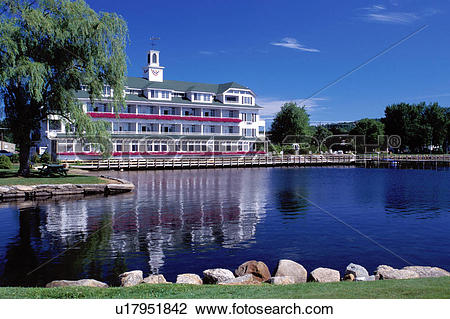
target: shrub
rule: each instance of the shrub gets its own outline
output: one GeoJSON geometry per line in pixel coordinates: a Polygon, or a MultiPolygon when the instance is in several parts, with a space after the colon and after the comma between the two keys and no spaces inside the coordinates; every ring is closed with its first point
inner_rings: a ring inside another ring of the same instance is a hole
{"type": "Polygon", "coordinates": [[[31,156],[30,161],[33,163],[37,163],[41,160],[40,159],[37,153],[35,153],[31,156]]]}
{"type": "Polygon", "coordinates": [[[10,158],[11,162],[14,163],[18,163],[19,161],[19,155],[17,154],[13,154],[10,158]]]}
{"type": "Polygon", "coordinates": [[[51,162],[51,158],[50,154],[49,154],[46,152],[42,154],[40,158],[40,162],[43,163],[49,163],[51,162]]]}
{"type": "Polygon", "coordinates": [[[3,155],[1,156],[0,157],[0,169],[12,169],[13,167],[10,158],[4,155],[3,155]]]}

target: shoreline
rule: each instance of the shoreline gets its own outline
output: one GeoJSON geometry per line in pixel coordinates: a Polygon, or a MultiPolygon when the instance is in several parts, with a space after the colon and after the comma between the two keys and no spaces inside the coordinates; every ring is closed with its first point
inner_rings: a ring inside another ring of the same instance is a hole
{"type": "Polygon", "coordinates": [[[206,285],[195,285],[179,284],[175,285],[161,284],[145,284],[127,288],[119,287],[102,288],[80,287],[45,288],[41,287],[0,287],[0,299],[141,299],[148,299],[150,295],[152,299],[281,299],[437,299],[450,299],[450,277],[441,277],[439,278],[421,278],[401,280],[383,280],[367,282],[353,282],[319,283],[297,284],[278,286],[269,284],[240,286],[206,285]]]}
{"type": "Polygon", "coordinates": [[[0,202],[5,202],[21,200],[48,199],[59,197],[78,195],[84,196],[97,195],[102,194],[106,196],[134,191],[135,187],[131,182],[118,178],[101,175],[98,177],[112,181],[102,184],[49,184],[27,185],[0,185],[0,202]]]}

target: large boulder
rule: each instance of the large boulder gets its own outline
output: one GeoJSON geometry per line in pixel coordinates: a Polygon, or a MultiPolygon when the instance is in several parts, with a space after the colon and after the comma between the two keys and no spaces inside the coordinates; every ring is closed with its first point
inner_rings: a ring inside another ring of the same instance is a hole
{"type": "Polygon", "coordinates": [[[415,272],[410,270],[402,269],[396,269],[390,266],[385,265],[382,265],[378,266],[374,273],[375,273],[375,279],[379,280],[396,279],[404,279],[419,278],[419,275],[415,272]]]}
{"type": "Polygon", "coordinates": [[[261,282],[259,278],[251,274],[248,274],[238,277],[222,282],[218,283],[220,285],[256,285],[261,284],[261,282]]]}
{"type": "Polygon", "coordinates": [[[235,278],[234,274],[229,270],[227,269],[218,268],[214,269],[208,269],[203,271],[204,279],[203,277],[203,282],[206,284],[216,284],[218,283],[227,281],[235,278]]]}
{"type": "Polygon", "coordinates": [[[159,274],[161,275],[150,275],[147,277],[143,279],[143,282],[147,284],[163,284],[168,283],[163,275],[159,274]]]}
{"type": "Polygon", "coordinates": [[[405,270],[412,271],[416,272],[419,276],[421,278],[439,277],[450,276],[450,272],[447,271],[441,268],[436,267],[424,266],[408,266],[401,269],[405,270]]]}
{"type": "Polygon", "coordinates": [[[107,284],[93,279],[82,279],[80,280],[75,281],[67,280],[59,280],[53,281],[47,284],[45,288],[66,287],[90,287],[107,288],[108,286],[107,284]]]}
{"type": "Polygon", "coordinates": [[[181,274],[177,276],[176,284],[185,284],[198,285],[202,285],[203,282],[199,276],[195,274],[191,274],[187,273],[188,274],[181,274]]]}
{"type": "Polygon", "coordinates": [[[307,281],[307,272],[305,268],[301,265],[291,260],[283,259],[279,261],[274,277],[282,277],[286,276],[293,277],[295,283],[303,283],[307,281]]]}
{"type": "Polygon", "coordinates": [[[131,271],[120,274],[119,277],[121,284],[122,287],[129,287],[137,285],[143,282],[143,272],[140,270],[133,270],[135,271],[131,271]]]}
{"type": "Polygon", "coordinates": [[[377,280],[381,280],[386,272],[390,272],[396,269],[392,267],[387,265],[379,265],[374,272],[375,278],[377,280]]]}
{"type": "Polygon", "coordinates": [[[345,275],[350,274],[352,274],[356,277],[354,278],[361,277],[369,277],[369,274],[367,270],[362,266],[357,264],[351,263],[347,266],[346,270],[345,275]]]}
{"type": "Polygon", "coordinates": [[[270,279],[270,283],[276,285],[284,285],[293,284],[295,283],[295,279],[293,277],[289,276],[282,276],[280,277],[271,277],[270,279]]]}
{"type": "Polygon", "coordinates": [[[325,268],[320,267],[313,270],[310,274],[311,281],[320,282],[339,282],[340,280],[340,275],[339,271],[333,269],[325,268]]]}
{"type": "Polygon", "coordinates": [[[238,277],[243,276],[247,274],[251,274],[255,276],[259,281],[264,282],[269,280],[271,276],[268,268],[266,264],[260,261],[251,260],[244,263],[239,266],[235,271],[235,275],[238,277]]]}

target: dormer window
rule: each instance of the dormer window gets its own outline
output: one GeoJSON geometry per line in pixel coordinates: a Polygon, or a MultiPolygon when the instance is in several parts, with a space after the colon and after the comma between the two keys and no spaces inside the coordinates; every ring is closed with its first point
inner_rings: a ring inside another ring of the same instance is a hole
{"type": "Polygon", "coordinates": [[[156,99],[170,99],[170,91],[152,90],[150,90],[150,97],[156,99]]]}
{"type": "Polygon", "coordinates": [[[239,101],[238,96],[231,95],[227,95],[225,98],[226,103],[227,102],[236,103],[239,101]]]}
{"type": "Polygon", "coordinates": [[[253,101],[252,97],[246,97],[246,96],[242,98],[243,102],[243,104],[252,104],[253,101]]]}
{"type": "Polygon", "coordinates": [[[197,93],[194,93],[193,96],[195,101],[200,101],[201,99],[201,94],[197,93]]]}
{"type": "Polygon", "coordinates": [[[165,99],[169,99],[170,97],[170,92],[168,91],[161,91],[161,98],[165,99]]]}

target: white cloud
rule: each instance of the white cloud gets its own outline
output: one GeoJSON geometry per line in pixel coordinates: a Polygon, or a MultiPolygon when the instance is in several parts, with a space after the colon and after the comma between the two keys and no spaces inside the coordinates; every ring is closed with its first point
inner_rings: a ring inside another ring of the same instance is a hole
{"type": "Polygon", "coordinates": [[[215,53],[211,51],[199,51],[200,54],[205,55],[212,55],[215,53]]]}
{"type": "Polygon", "coordinates": [[[370,13],[366,14],[366,18],[370,21],[374,21],[381,22],[399,24],[408,24],[415,21],[419,19],[418,15],[414,13],[402,12],[388,12],[384,13],[370,13]]]}
{"type": "Polygon", "coordinates": [[[383,5],[379,4],[378,5],[374,5],[370,7],[362,8],[362,10],[373,11],[377,11],[384,10],[387,8],[383,5]]]}
{"type": "Polygon", "coordinates": [[[279,42],[272,42],[269,44],[276,46],[280,46],[284,47],[298,50],[308,52],[320,52],[320,50],[312,48],[308,48],[301,44],[294,38],[289,37],[285,37],[279,42]]]}
{"type": "MultiPolygon", "coordinates": [[[[427,9],[421,13],[409,12],[394,11],[388,10],[385,6],[381,5],[374,5],[372,6],[359,9],[365,12],[360,16],[368,21],[375,22],[397,24],[408,24],[416,21],[421,19],[425,17],[429,17],[434,15],[440,13],[440,11],[432,8],[427,9]]],[[[398,6],[398,4],[391,4],[394,6],[398,6]]]]}
{"type": "Polygon", "coordinates": [[[305,109],[310,113],[327,108],[320,104],[321,101],[327,101],[327,98],[312,98],[307,100],[303,99],[283,99],[266,97],[262,97],[257,99],[257,104],[263,107],[260,114],[264,117],[268,119],[273,117],[277,112],[279,112],[283,104],[290,102],[295,102],[299,106],[305,106],[305,109]]]}

